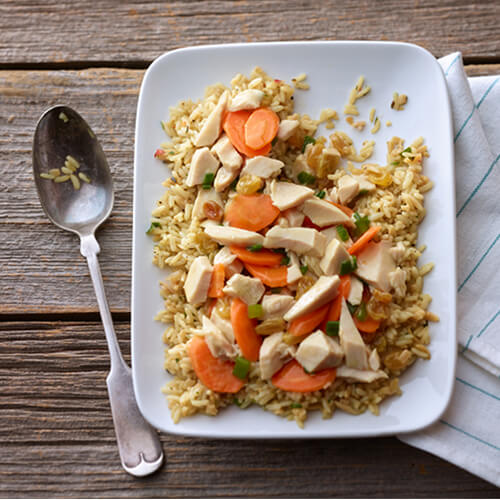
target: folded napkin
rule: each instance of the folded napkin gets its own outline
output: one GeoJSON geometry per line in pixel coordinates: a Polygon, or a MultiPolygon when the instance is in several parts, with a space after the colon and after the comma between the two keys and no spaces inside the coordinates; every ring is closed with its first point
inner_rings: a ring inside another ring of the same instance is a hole
{"type": "Polygon", "coordinates": [[[453,114],[455,154],[457,247],[458,254],[457,277],[457,328],[459,352],[454,393],[447,411],[437,423],[417,433],[398,436],[402,441],[441,457],[500,487],[500,81],[500,76],[467,78],[460,53],[453,53],[439,60],[447,81],[453,114]]]}

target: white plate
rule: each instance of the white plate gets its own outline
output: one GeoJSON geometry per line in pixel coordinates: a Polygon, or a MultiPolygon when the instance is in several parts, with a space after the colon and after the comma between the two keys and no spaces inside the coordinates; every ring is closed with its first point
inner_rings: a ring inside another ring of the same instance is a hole
{"type": "Polygon", "coordinates": [[[135,392],[140,409],[152,425],[164,431],[181,434],[227,438],[292,438],[373,436],[414,431],[433,423],[444,411],[452,393],[456,353],[455,298],[455,209],[451,115],[447,90],[441,68],[430,53],[414,45],[386,42],[293,42],[285,43],[245,44],[198,47],[177,50],[161,56],[148,68],[142,84],[137,111],[134,195],[132,303],[132,361],[135,392]],[[338,411],[331,420],[323,420],[317,412],[311,414],[303,431],[295,423],[276,416],[257,407],[241,410],[235,406],[222,410],[217,417],[198,415],[174,424],[161,389],[170,377],[163,368],[164,347],[161,336],[165,326],[152,319],[163,307],[157,283],[167,274],[151,264],[153,244],[145,232],[150,223],[152,209],[164,190],[160,183],[170,175],[167,168],[152,156],[154,152],[166,138],[159,122],[168,118],[168,108],[182,100],[202,98],[207,85],[219,82],[227,84],[237,72],[248,74],[258,64],[272,77],[288,81],[305,71],[311,90],[295,92],[296,111],[318,117],[321,109],[329,107],[337,110],[342,118],[337,127],[353,136],[358,149],[363,139],[376,139],[375,161],[384,163],[387,140],[395,134],[409,141],[424,135],[431,157],[425,161],[425,171],[435,183],[425,202],[428,214],[421,226],[419,241],[429,246],[419,264],[432,261],[437,268],[425,278],[425,291],[433,296],[431,310],[440,316],[441,322],[430,326],[432,359],[428,362],[418,360],[401,378],[402,396],[390,398],[381,405],[380,417],[367,412],[357,417],[338,411]],[[361,74],[373,90],[358,102],[361,118],[367,119],[370,108],[375,107],[382,122],[381,130],[375,135],[370,134],[368,125],[363,132],[353,131],[344,121],[342,110],[350,91],[361,74]],[[393,91],[408,94],[409,100],[404,111],[396,112],[390,108],[393,91]],[[385,127],[386,120],[392,121],[392,127],[385,127]]]}

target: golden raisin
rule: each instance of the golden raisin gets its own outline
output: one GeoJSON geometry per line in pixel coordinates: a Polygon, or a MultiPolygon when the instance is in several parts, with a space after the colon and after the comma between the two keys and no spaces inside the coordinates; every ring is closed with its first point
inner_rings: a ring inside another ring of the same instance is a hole
{"type": "Polygon", "coordinates": [[[271,318],[266,320],[265,320],[255,327],[256,333],[260,335],[269,335],[278,332],[286,330],[286,325],[285,321],[281,318],[271,318]]]}
{"type": "Polygon", "coordinates": [[[238,193],[247,195],[256,193],[258,191],[262,188],[264,184],[263,180],[259,177],[254,175],[243,175],[239,180],[236,186],[236,190],[238,193]]]}
{"type": "Polygon", "coordinates": [[[306,275],[301,278],[298,282],[296,292],[296,296],[295,298],[297,299],[313,286],[316,281],[311,275],[306,275]]]}
{"type": "Polygon", "coordinates": [[[218,221],[222,220],[223,215],[223,211],[219,204],[213,201],[208,201],[203,204],[203,211],[205,216],[209,219],[218,221]]]}
{"type": "Polygon", "coordinates": [[[216,313],[222,318],[226,319],[230,319],[231,314],[230,313],[230,304],[229,299],[228,297],[224,297],[218,299],[215,306],[216,313]]]}

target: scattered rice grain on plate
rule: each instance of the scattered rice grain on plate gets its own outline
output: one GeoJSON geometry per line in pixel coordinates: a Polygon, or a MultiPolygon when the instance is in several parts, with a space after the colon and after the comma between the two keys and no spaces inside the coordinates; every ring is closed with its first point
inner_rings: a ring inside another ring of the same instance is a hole
{"type": "Polygon", "coordinates": [[[398,92],[394,92],[393,95],[393,99],[391,103],[391,108],[396,110],[397,111],[404,110],[404,107],[408,101],[408,97],[404,94],[398,94],[398,92]]]}

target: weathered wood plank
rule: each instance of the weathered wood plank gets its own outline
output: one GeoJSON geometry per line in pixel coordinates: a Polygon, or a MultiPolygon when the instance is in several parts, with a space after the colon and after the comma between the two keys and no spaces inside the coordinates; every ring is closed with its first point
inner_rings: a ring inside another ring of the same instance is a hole
{"type": "MultiPolygon", "coordinates": [[[[3,133],[0,137],[0,284],[2,291],[0,313],[48,313],[97,311],[96,304],[85,261],[80,255],[77,238],[56,228],[46,218],[41,209],[32,179],[31,162],[31,142],[36,121],[45,108],[61,101],[76,108],[89,122],[101,140],[113,172],[116,194],[113,214],[98,234],[102,250],[100,257],[105,284],[112,311],[125,312],[129,311],[130,280],[134,120],[137,96],[144,71],[100,68],[77,71],[0,71],[0,123],[3,133]]],[[[469,74],[500,74],[500,65],[468,66],[469,74]]]]}
{"type": "MultiPolygon", "coordinates": [[[[120,467],[108,403],[105,382],[108,366],[105,341],[100,323],[0,323],[0,449],[2,453],[0,472],[0,497],[8,497],[164,497],[236,497],[241,496],[320,497],[495,497],[499,493],[495,487],[437,458],[405,445],[394,438],[351,440],[261,441],[231,441],[187,438],[161,435],[168,464],[152,477],[136,480],[127,475],[120,467]]],[[[129,325],[118,323],[117,333],[127,358],[129,349],[129,325]]]]}
{"type": "Polygon", "coordinates": [[[464,66],[468,76],[479,76],[496,75],[500,75],[500,64],[484,64],[480,65],[470,65],[464,66]]]}
{"type": "Polygon", "coordinates": [[[494,0],[470,3],[465,0],[447,0],[436,3],[432,0],[388,0],[373,2],[369,0],[353,0],[316,2],[296,0],[217,0],[205,1],[179,0],[171,2],[149,1],[83,1],[76,4],[52,0],[24,2],[4,0],[0,6],[0,62],[7,63],[26,64],[91,61],[136,62],[150,61],[165,51],[185,46],[217,43],[336,39],[402,40],[419,44],[438,56],[460,49],[467,57],[499,58],[500,54],[498,27],[500,16],[500,4],[494,0]]]}

